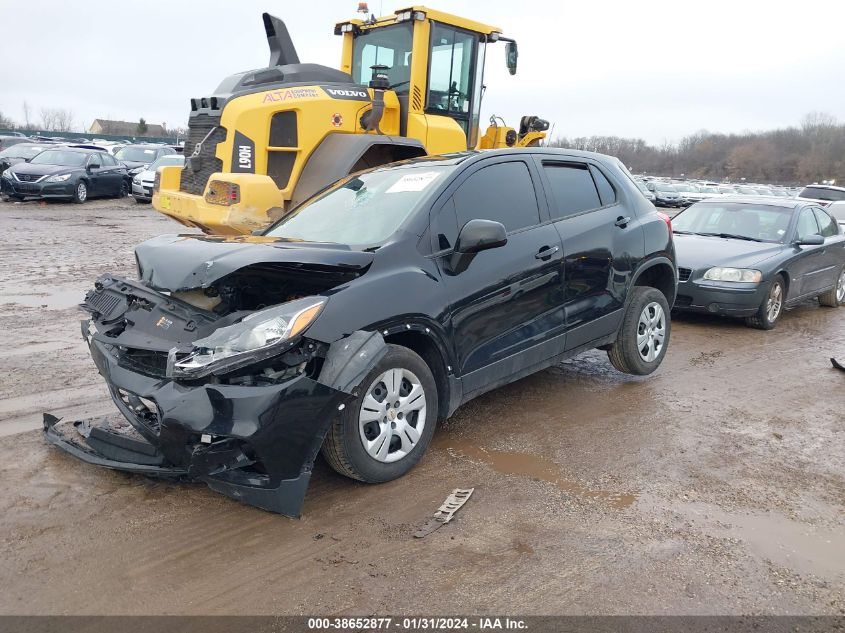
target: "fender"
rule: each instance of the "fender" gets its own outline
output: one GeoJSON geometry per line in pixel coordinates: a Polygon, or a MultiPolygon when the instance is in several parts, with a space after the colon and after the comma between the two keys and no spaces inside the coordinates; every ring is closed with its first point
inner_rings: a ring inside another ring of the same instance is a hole
{"type": "MultiPolygon", "coordinates": [[[[646,271],[659,265],[668,265],[672,270],[676,272],[674,279],[674,286],[672,299],[669,303],[671,307],[674,303],[675,298],[677,294],[677,270],[674,262],[665,256],[656,256],[642,262],[633,275],[629,288],[635,286],[640,276],[646,271]]],[[[625,303],[626,308],[631,296],[630,290],[627,294],[625,303]]]]}
{"type": "Polygon", "coordinates": [[[308,159],[301,173],[290,202],[291,209],[332,183],[348,175],[368,150],[375,146],[396,147],[394,154],[396,160],[421,156],[427,153],[422,143],[417,140],[394,136],[349,134],[334,133],[329,135],[317,146],[308,159]]]}

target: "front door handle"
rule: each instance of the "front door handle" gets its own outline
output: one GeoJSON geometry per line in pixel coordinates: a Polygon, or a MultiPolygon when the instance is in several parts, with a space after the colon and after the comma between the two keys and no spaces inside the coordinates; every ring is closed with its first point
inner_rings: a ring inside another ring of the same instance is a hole
{"type": "Polygon", "coordinates": [[[618,227],[623,228],[627,226],[631,221],[631,217],[628,217],[618,216],[614,224],[618,227]]]}
{"type": "Polygon", "coordinates": [[[535,258],[539,260],[548,260],[556,253],[560,250],[558,246],[551,247],[547,246],[544,246],[535,254],[535,258]]]}

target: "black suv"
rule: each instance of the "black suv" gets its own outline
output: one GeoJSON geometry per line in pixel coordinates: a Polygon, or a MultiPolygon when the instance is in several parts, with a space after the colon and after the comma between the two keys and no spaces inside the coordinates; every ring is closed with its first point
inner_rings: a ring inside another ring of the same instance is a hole
{"type": "Polygon", "coordinates": [[[669,314],[676,293],[676,270],[670,219],[654,210],[617,159],[597,154],[547,148],[463,153],[412,160],[348,176],[300,205],[260,235],[247,237],[161,236],[136,247],[139,281],[105,274],[86,296],[84,306],[93,317],[81,327],[95,363],[108,384],[116,405],[135,430],[127,434],[124,421],[76,422],[77,431],[45,415],[46,438],[88,462],[133,472],[197,479],[239,500],[285,514],[298,515],[317,452],[342,474],[367,482],[383,482],[404,474],[422,457],[438,423],[475,396],[592,348],[604,349],[617,370],[642,375],[655,371],[667,351],[670,332],[669,314]]]}

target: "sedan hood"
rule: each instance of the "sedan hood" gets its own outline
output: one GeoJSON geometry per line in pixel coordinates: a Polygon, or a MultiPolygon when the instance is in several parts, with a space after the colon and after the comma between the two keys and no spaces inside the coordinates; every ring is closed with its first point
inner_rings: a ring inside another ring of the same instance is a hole
{"type": "Polygon", "coordinates": [[[154,289],[174,292],[184,290],[207,287],[226,276],[248,266],[267,264],[290,268],[359,273],[367,269],[374,259],[374,253],[351,250],[344,246],[292,242],[270,237],[256,236],[234,237],[166,235],[147,240],[135,249],[141,279],[154,289]]]}
{"type": "Polygon", "coordinates": [[[146,167],[151,164],[151,162],[131,161],[123,160],[118,161],[121,163],[129,170],[141,167],[146,167]]]}
{"type": "Polygon", "coordinates": [[[675,243],[677,263],[679,267],[689,268],[694,270],[716,266],[739,267],[752,267],[778,253],[784,248],[784,244],[763,242],[757,242],[735,239],[682,234],[675,234],[675,243]]]}
{"type": "Polygon", "coordinates": [[[81,168],[64,165],[33,164],[29,163],[19,163],[9,168],[12,173],[17,174],[23,174],[37,176],[49,175],[71,171],[81,168]]]}

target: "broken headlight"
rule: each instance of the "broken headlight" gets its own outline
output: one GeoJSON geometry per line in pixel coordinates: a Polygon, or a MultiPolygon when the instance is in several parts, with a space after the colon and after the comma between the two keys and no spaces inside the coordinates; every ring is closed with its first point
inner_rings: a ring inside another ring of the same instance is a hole
{"type": "Polygon", "coordinates": [[[250,314],[237,323],[216,329],[211,335],[193,342],[191,351],[179,358],[177,348],[170,350],[167,375],[174,377],[197,378],[220,371],[231,371],[276,355],[285,344],[302,332],[318,317],[326,301],[323,297],[307,297],[272,307],[250,314]]]}

